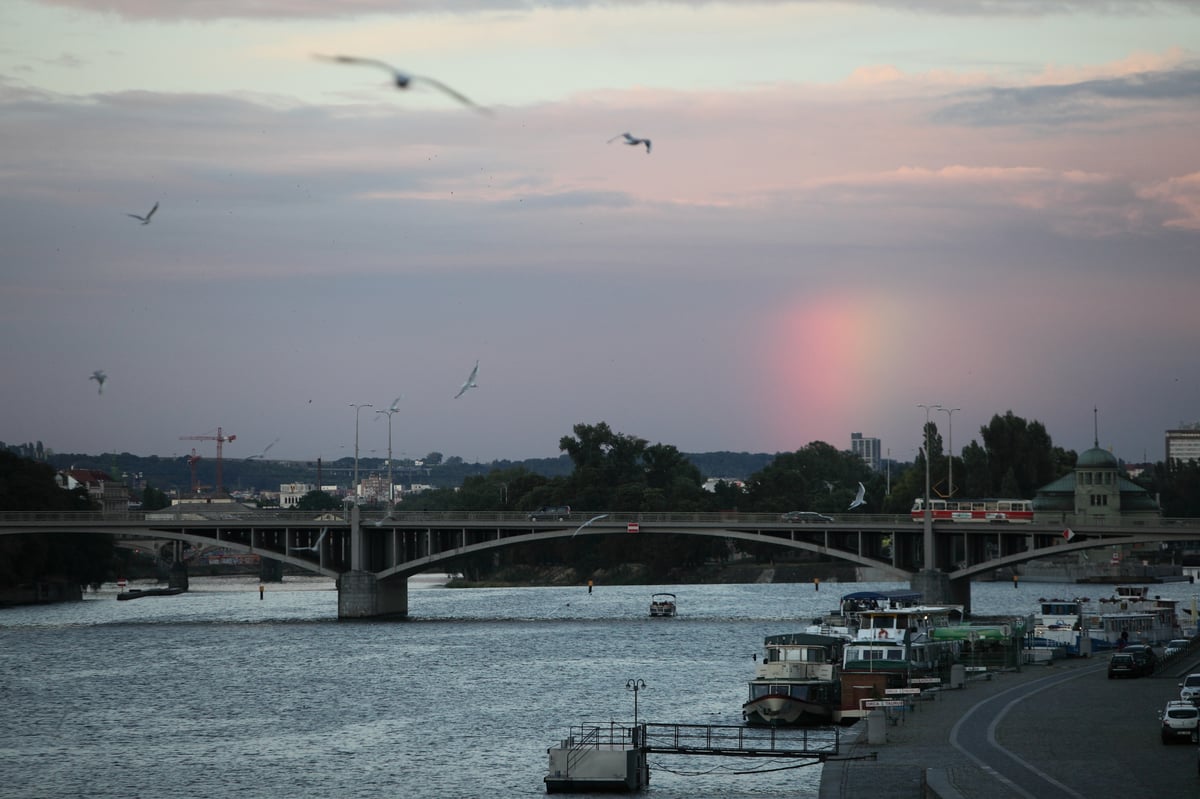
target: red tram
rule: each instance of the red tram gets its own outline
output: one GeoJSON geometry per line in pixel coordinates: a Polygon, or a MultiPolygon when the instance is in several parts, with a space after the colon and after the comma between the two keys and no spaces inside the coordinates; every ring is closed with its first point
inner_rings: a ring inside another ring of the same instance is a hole
{"type": "MultiPolygon", "coordinates": [[[[1032,523],[1033,518],[1032,500],[1018,499],[953,499],[931,498],[930,505],[933,521],[945,521],[965,523],[1032,523]]],[[[912,520],[919,523],[924,521],[924,498],[916,498],[911,511],[912,520]]]]}

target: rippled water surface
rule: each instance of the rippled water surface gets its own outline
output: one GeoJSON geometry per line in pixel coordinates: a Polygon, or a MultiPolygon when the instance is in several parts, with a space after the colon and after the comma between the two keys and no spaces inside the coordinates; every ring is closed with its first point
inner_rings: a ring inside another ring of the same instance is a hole
{"type": "MultiPolygon", "coordinates": [[[[262,600],[255,580],[196,578],[188,594],[117,602],[112,585],[78,603],[0,610],[0,796],[29,797],[513,797],[543,795],[548,748],[581,721],[632,721],[634,696],[624,685],[633,677],[648,684],[637,696],[640,719],[661,722],[740,724],[740,707],[763,636],[796,630],[851,590],[906,587],[896,583],[737,585],[544,588],[450,590],[423,579],[410,582],[409,622],[338,622],[336,592],[328,581],[297,579],[269,586],[262,600]],[[672,620],[648,618],[649,595],[659,589],[677,593],[680,615],[672,620]]],[[[735,772],[796,765],[792,762],[653,756],[649,796],[667,799],[715,796],[785,797],[816,791],[819,766],[754,774],[735,772]]],[[[1038,597],[1078,593],[1075,586],[987,583],[973,587],[976,613],[1031,613],[1038,597]]],[[[1150,591],[1190,603],[1195,586],[1167,583],[1150,591]]],[[[1088,586],[1097,597],[1108,588],[1088,586]]]]}

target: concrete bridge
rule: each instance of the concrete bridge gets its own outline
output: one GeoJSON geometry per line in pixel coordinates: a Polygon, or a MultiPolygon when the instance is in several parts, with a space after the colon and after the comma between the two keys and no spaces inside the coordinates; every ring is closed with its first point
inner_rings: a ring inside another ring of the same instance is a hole
{"type": "Polygon", "coordinates": [[[1107,546],[1200,539],[1200,519],[1155,519],[1120,522],[1059,515],[1032,523],[915,523],[910,516],[845,514],[831,522],[789,524],[774,514],[704,513],[573,513],[565,520],[532,521],[525,512],[407,512],[366,514],[353,507],[348,513],[224,509],[215,503],[210,510],[151,511],[112,516],[99,513],[21,512],[0,513],[0,534],[108,533],[126,539],[174,540],[256,554],[337,580],[339,619],[408,615],[407,578],[422,572],[448,569],[460,558],[520,544],[581,536],[678,534],[724,538],[801,550],[879,569],[899,581],[907,580],[931,602],[953,602],[970,608],[971,578],[1042,557],[1107,546]],[[1074,534],[1069,542],[1062,533],[1068,526],[1074,534]]]}

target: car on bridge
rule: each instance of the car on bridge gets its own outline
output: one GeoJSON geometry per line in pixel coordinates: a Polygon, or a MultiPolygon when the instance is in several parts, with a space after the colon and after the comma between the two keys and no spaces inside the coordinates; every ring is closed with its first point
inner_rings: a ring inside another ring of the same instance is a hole
{"type": "Polygon", "coordinates": [[[780,520],[785,522],[800,523],[823,523],[834,522],[833,518],[827,515],[815,512],[807,511],[791,511],[781,514],[780,520]]]}
{"type": "Polygon", "coordinates": [[[528,516],[529,521],[545,521],[554,520],[561,521],[566,520],[570,517],[571,511],[570,506],[544,506],[530,513],[528,516]]]}

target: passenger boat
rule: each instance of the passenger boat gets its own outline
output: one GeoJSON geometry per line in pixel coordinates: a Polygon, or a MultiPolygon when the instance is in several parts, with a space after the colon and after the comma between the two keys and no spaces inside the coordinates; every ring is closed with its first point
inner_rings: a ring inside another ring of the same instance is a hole
{"type": "Polygon", "coordinates": [[[677,610],[676,599],[676,594],[663,592],[653,594],[650,605],[649,615],[652,617],[672,617],[676,615],[677,610]]]}
{"type": "Polygon", "coordinates": [[[1075,656],[1118,649],[1123,643],[1163,644],[1182,634],[1177,611],[1177,600],[1148,596],[1148,587],[1136,585],[1117,586],[1114,596],[1100,599],[1094,603],[1086,597],[1067,599],[1040,599],[1032,639],[1032,646],[1065,647],[1067,655],[1075,656]]]}
{"type": "Polygon", "coordinates": [[[952,637],[937,638],[934,633],[962,625],[962,606],[913,606],[859,611],[853,640],[844,646],[843,669],[849,671],[893,671],[918,677],[949,665],[957,656],[962,644],[952,637]]]}
{"type": "Polygon", "coordinates": [[[814,620],[804,631],[811,634],[841,637],[847,640],[854,640],[857,636],[861,611],[914,606],[920,603],[922,596],[919,592],[898,590],[899,591],[862,591],[850,593],[842,596],[838,609],[814,620]]]}
{"type": "Polygon", "coordinates": [[[168,588],[140,589],[131,589],[117,594],[116,599],[122,601],[151,596],[168,596],[177,595],[185,592],[185,589],[177,587],[172,587],[168,588]]]}
{"type": "Polygon", "coordinates": [[[749,683],[749,698],[742,706],[743,720],[748,725],[785,725],[808,726],[834,723],[841,704],[841,683],[839,669],[844,642],[843,638],[800,633],[766,636],[764,643],[765,650],[762,661],[756,666],[755,676],[749,683]]]}

